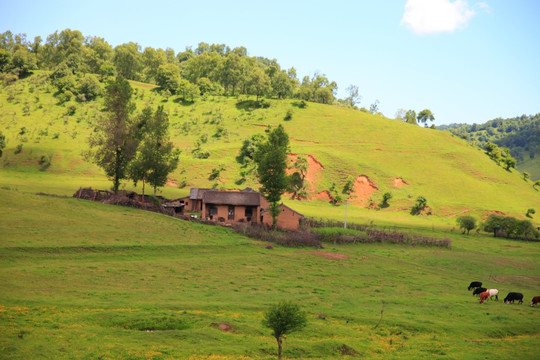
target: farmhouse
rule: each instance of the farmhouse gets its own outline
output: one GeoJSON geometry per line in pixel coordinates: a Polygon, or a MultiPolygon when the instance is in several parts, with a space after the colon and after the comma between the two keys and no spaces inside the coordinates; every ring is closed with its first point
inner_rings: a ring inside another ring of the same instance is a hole
{"type": "MultiPolygon", "coordinates": [[[[238,191],[222,191],[214,189],[192,188],[188,197],[182,198],[175,200],[183,204],[184,211],[199,212],[202,219],[227,224],[240,223],[244,222],[271,225],[272,219],[269,208],[270,204],[260,193],[248,188],[238,191]]],[[[303,215],[297,212],[284,204],[280,204],[281,212],[278,218],[277,227],[284,229],[295,230],[299,228],[303,215]]]]}

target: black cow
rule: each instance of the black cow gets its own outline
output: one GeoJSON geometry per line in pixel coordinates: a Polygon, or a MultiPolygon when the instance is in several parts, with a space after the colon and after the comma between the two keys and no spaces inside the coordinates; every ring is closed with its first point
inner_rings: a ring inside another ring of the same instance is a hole
{"type": "Polygon", "coordinates": [[[473,292],[473,296],[478,295],[483,292],[487,291],[487,289],[482,287],[478,287],[480,288],[476,288],[473,292]]]}
{"type": "Polygon", "coordinates": [[[517,303],[522,304],[523,302],[523,295],[522,293],[510,292],[504,300],[505,303],[508,304],[511,302],[512,303],[514,303],[515,299],[516,300],[520,301],[517,303]]]}
{"type": "Polygon", "coordinates": [[[478,288],[482,286],[482,282],[474,281],[472,282],[471,282],[468,288],[469,291],[474,288],[478,288]]]}

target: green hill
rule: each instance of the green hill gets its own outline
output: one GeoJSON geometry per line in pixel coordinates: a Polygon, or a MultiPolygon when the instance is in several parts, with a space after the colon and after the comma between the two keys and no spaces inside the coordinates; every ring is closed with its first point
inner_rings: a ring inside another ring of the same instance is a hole
{"type": "Polygon", "coordinates": [[[483,124],[453,124],[439,127],[440,130],[447,130],[465,139],[475,145],[483,148],[488,141],[509,149],[511,154],[517,161],[517,170],[529,172],[532,179],[536,180],[540,179],[540,114],[530,116],[524,115],[519,117],[504,119],[498,118],[487,122],[483,124]]]}
{"type": "MultiPolygon", "coordinates": [[[[252,175],[241,178],[239,165],[235,160],[243,140],[272,126],[283,124],[291,140],[291,153],[310,155],[311,201],[294,201],[294,206],[307,215],[339,218],[343,216],[343,206],[329,205],[325,193],[335,183],[340,190],[350,175],[356,177],[355,196],[351,201],[351,217],[357,220],[373,219],[382,223],[437,223],[453,225],[457,214],[471,213],[479,218],[491,211],[498,211],[522,217],[527,209],[536,207],[540,201],[540,193],[534,190],[530,181],[524,181],[516,170],[507,171],[493,163],[481,150],[452,134],[414,126],[349,108],[308,102],[304,109],[297,100],[264,100],[265,106],[258,106],[254,97],[244,96],[234,97],[208,96],[191,103],[180,102],[175,97],[163,98],[153,85],[132,82],[138,111],[147,106],[164,106],[170,117],[170,132],[176,147],[182,151],[179,168],[170,176],[171,182],[162,190],[165,196],[174,197],[186,194],[190,186],[233,188],[257,185],[252,175]],[[408,213],[418,195],[426,197],[434,215],[413,218],[408,213]],[[368,210],[370,202],[379,203],[385,191],[393,194],[390,207],[381,211],[368,210]],[[202,150],[210,152],[207,159],[195,158],[192,153],[198,141],[202,150]],[[209,174],[220,167],[224,168],[217,180],[208,180],[209,174]],[[292,115],[289,121],[283,120],[289,111],[292,115]]],[[[110,187],[101,170],[84,160],[82,153],[88,149],[87,139],[102,114],[102,98],[87,102],[70,101],[62,103],[54,96],[47,72],[38,71],[33,75],[2,87],[0,95],[0,117],[7,145],[1,160],[1,185],[29,192],[46,192],[69,195],[81,186],[110,187]]],[[[133,187],[126,181],[126,188],[133,187]]]]}

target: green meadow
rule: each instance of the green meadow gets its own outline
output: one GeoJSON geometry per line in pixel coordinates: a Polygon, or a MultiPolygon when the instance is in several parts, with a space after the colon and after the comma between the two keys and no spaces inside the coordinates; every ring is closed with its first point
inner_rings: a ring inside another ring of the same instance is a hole
{"type": "Polygon", "coordinates": [[[308,315],[309,323],[305,329],[288,337],[284,346],[284,358],[335,359],[347,357],[391,359],[407,358],[424,359],[536,358],[540,343],[538,325],[540,309],[527,306],[533,295],[538,295],[540,276],[538,243],[525,242],[423,229],[430,237],[451,237],[452,249],[377,244],[345,245],[325,244],[323,248],[266,248],[267,244],[244,237],[226,228],[186,222],[158,214],[75,199],[35,195],[1,188],[0,229],[0,351],[4,359],[52,358],[61,359],[275,359],[275,340],[261,324],[263,314],[270,304],[286,299],[300,304],[308,315]],[[467,289],[470,280],[481,280],[489,287],[500,289],[500,300],[480,305],[467,289]],[[501,301],[509,291],[519,291],[525,294],[525,305],[506,305],[501,301]]]}
{"type": "MultiPolygon", "coordinates": [[[[300,304],[308,315],[308,327],[286,338],[283,356],[288,359],[378,358],[383,359],[486,359],[537,358],[540,345],[540,309],[527,306],[532,297],[540,294],[540,243],[501,239],[473,231],[468,237],[457,230],[456,217],[465,214],[481,219],[494,210],[524,219],[527,208],[538,208],[540,193],[515,170],[507,171],[490,160],[484,153],[456,136],[341,107],[311,103],[302,109],[296,100],[264,100],[268,107],[255,106],[254,97],[206,97],[189,104],[161,96],[152,85],[132,82],[137,108],[164,106],[169,115],[171,138],[181,152],[180,165],[160,194],[171,199],[188,194],[190,187],[214,187],[228,189],[258,186],[252,174],[242,179],[235,158],[243,140],[272,126],[283,124],[291,139],[291,153],[310,155],[321,165],[312,177],[310,201],[283,201],[306,216],[344,221],[346,206],[315,199],[335,183],[341,189],[349,176],[367,176],[376,188],[364,203],[352,200],[347,209],[347,221],[452,240],[452,248],[419,247],[386,244],[324,245],[323,249],[272,247],[223,227],[187,222],[163,215],[70,198],[79,187],[106,189],[112,186],[99,168],[84,159],[88,138],[102,114],[102,99],[86,103],[73,102],[59,103],[45,71],[37,71],[31,76],[0,88],[0,129],[8,141],[0,162],[0,359],[276,359],[276,341],[260,323],[268,306],[285,299],[300,304]],[[500,291],[499,300],[481,304],[466,290],[469,283],[477,280],[500,291]],[[418,195],[426,197],[433,215],[410,216],[410,209],[418,195]],[[524,293],[525,305],[505,305],[502,300],[509,291],[524,293]],[[378,211],[367,207],[368,200],[378,204],[386,191],[393,194],[389,207],[378,211]],[[201,160],[191,155],[198,142],[210,157],[201,160]],[[224,168],[217,180],[208,180],[211,170],[224,168]],[[397,186],[397,177],[407,183],[397,186]],[[283,120],[290,110],[293,118],[283,120]]],[[[123,187],[141,192],[141,188],[125,181],[123,187]]]]}

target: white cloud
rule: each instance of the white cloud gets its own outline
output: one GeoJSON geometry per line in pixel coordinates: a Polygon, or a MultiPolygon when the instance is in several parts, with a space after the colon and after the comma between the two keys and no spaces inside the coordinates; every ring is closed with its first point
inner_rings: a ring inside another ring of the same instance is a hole
{"type": "Polygon", "coordinates": [[[408,0],[405,6],[405,11],[401,23],[417,34],[430,34],[446,32],[452,32],[459,28],[465,27],[470,19],[475,13],[469,6],[466,1],[460,0],[453,1],[447,0],[408,0]]]}

